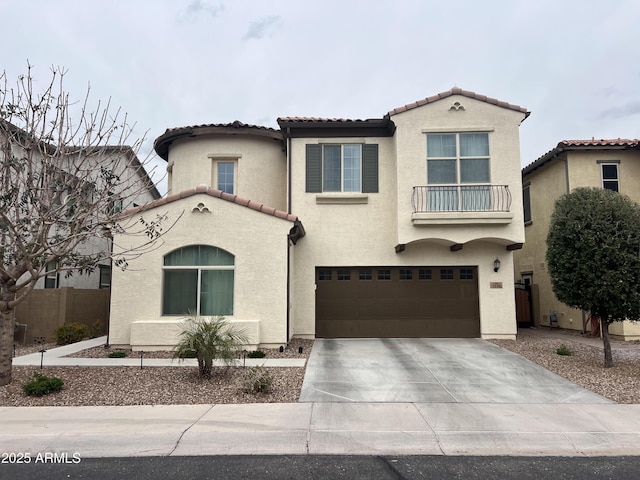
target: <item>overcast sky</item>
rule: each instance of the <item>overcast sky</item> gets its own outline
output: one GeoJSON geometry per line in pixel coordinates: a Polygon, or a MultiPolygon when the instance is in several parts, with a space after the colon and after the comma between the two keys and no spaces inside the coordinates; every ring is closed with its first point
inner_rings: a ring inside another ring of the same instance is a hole
{"type": "Polygon", "coordinates": [[[636,0],[399,0],[391,1],[365,0],[54,0],[0,0],[3,40],[0,67],[12,81],[26,71],[27,60],[36,67],[36,78],[46,81],[51,65],[68,68],[66,87],[74,97],[82,97],[89,83],[94,100],[111,98],[114,105],[121,106],[138,125],[138,135],[147,134],[146,148],[168,128],[207,123],[242,122],[274,127],[278,116],[342,117],[355,119],[380,118],[392,109],[447,90],[456,86],[527,108],[532,114],[520,127],[521,165],[529,164],[564,139],[617,138],[640,138],[640,2],[636,0]]]}

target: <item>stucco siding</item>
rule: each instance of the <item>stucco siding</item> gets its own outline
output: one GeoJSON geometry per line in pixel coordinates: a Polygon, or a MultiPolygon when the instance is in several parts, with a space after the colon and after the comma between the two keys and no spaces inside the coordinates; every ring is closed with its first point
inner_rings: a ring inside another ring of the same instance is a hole
{"type": "MultiPolygon", "coordinates": [[[[112,293],[110,343],[127,345],[131,343],[131,324],[136,321],[177,321],[180,317],[162,315],[163,275],[163,258],[167,253],[185,246],[199,244],[214,246],[225,250],[235,256],[234,314],[227,318],[232,321],[259,321],[259,338],[254,338],[252,343],[286,343],[286,302],[288,233],[293,223],[233,203],[202,194],[198,194],[157,208],[144,214],[144,218],[151,219],[158,213],[167,213],[170,222],[177,220],[176,226],[162,237],[156,249],[130,261],[126,271],[114,269],[112,293]],[[194,207],[203,203],[202,212],[194,207]]],[[[135,244],[135,238],[117,237],[115,242],[125,248],[135,244]]],[[[137,326],[138,334],[144,335],[144,326],[137,326]]],[[[158,328],[153,323],[149,323],[149,328],[158,328]]]]}
{"type": "Polygon", "coordinates": [[[216,188],[214,166],[215,161],[227,160],[236,162],[236,195],[261,203],[280,210],[286,210],[286,157],[283,151],[282,142],[269,138],[240,135],[211,135],[202,137],[181,139],[175,141],[170,150],[168,167],[171,171],[171,185],[169,185],[169,194],[192,188],[200,184],[206,184],[216,188]]]}
{"type": "Polygon", "coordinates": [[[411,224],[411,196],[414,185],[427,185],[426,133],[488,132],[490,145],[490,182],[494,185],[508,185],[512,196],[511,210],[514,216],[510,224],[497,226],[489,224],[465,227],[431,226],[427,235],[431,238],[443,238],[455,243],[465,243],[476,238],[502,238],[512,243],[524,242],[524,233],[522,227],[522,204],[519,141],[519,126],[525,115],[508,109],[499,108],[481,101],[455,95],[443,100],[395,115],[391,118],[397,127],[395,137],[397,163],[398,243],[407,243],[425,237],[425,231],[411,224]],[[458,102],[465,110],[451,110],[452,105],[458,102]]]}
{"type": "MultiPolygon", "coordinates": [[[[529,184],[530,191],[532,223],[525,227],[526,241],[522,250],[515,252],[515,279],[520,280],[524,274],[532,274],[532,282],[539,287],[539,302],[535,323],[549,326],[551,313],[556,313],[559,328],[581,330],[585,314],[562,303],[555,296],[546,266],[546,240],[556,200],[568,191],[580,187],[602,188],[601,170],[600,161],[617,163],[619,167],[620,191],[636,201],[640,200],[640,192],[636,187],[640,179],[640,152],[635,151],[599,149],[563,152],[549,162],[525,176],[523,184],[529,184]]],[[[623,322],[610,325],[610,333],[629,339],[640,338],[640,323],[623,322]]]]}

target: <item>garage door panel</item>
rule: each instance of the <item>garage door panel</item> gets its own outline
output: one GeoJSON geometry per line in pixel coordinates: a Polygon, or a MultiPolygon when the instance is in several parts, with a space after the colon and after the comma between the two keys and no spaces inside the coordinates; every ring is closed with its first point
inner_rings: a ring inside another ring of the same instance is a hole
{"type": "Polygon", "coordinates": [[[352,338],[367,337],[390,338],[453,337],[480,337],[480,332],[477,269],[473,267],[374,267],[362,269],[353,267],[328,267],[316,269],[316,336],[323,338],[352,338]]]}

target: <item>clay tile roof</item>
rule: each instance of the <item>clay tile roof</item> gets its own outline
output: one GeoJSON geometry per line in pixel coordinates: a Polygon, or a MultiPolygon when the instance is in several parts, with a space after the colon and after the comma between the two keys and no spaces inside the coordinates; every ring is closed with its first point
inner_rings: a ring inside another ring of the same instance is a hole
{"type": "Polygon", "coordinates": [[[121,213],[119,217],[126,217],[147,211],[157,207],[199,194],[204,194],[248,208],[269,215],[289,221],[294,222],[298,220],[297,216],[244,198],[215,189],[205,184],[201,184],[194,188],[182,191],[154,201],[141,206],[128,209],[121,213]]]}
{"type": "Polygon", "coordinates": [[[168,150],[171,143],[175,140],[184,137],[191,137],[219,133],[229,133],[230,130],[238,130],[238,133],[261,136],[271,138],[275,140],[282,140],[282,133],[278,130],[273,128],[244,123],[237,120],[229,123],[203,124],[186,126],[173,128],[168,129],[154,141],[154,149],[159,156],[165,160],[168,160],[168,150]]]}
{"type": "Polygon", "coordinates": [[[563,140],[558,143],[556,147],[541,156],[533,162],[522,169],[522,174],[525,175],[530,173],[553,159],[559,154],[564,151],[579,150],[587,150],[596,149],[600,150],[607,149],[640,149],[640,139],[624,139],[620,138],[614,139],[597,139],[593,138],[584,140],[563,140]]]}
{"type": "Polygon", "coordinates": [[[580,146],[585,147],[593,146],[597,147],[602,146],[616,146],[634,148],[640,144],[640,139],[623,139],[619,138],[615,139],[597,139],[593,138],[590,140],[564,140],[559,142],[558,146],[569,147],[576,147],[580,146]]]}
{"type": "Polygon", "coordinates": [[[522,107],[505,102],[470,91],[456,87],[452,88],[452,89],[400,107],[394,109],[387,113],[390,116],[404,112],[448,97],[454,95],[460,95],[471,98],[505,108],[517,111],[525,114],[525,119],[531,114],[528,110],[522,107]]]}

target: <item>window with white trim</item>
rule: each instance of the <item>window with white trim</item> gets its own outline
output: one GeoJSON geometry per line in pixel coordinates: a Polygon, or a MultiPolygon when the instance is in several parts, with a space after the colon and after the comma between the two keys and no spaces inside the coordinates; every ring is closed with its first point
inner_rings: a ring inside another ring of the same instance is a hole
{"type": "Polygon", "coordinates": [[[490,168],[489,135],[485,132],[477,133],[439,133],[427,134],[427,171],[428,197],[428,209],[432,211],[485,210],[490,209],[490,168]]]}
{"type": "Polygon", "coordinates": [[[222,161],[218,161],[216,166],[217,184],[217,189],[230,194],[235,194],[235,162],[222,161]]]}
{"type": "Polygon", "coordinates": [[[378,144],[371,144],[347,143],[343,144],[331,143],[324,143],[320,144],[305,144],[305,191],[309,193],[375,193],[379,192],[378,159],[378,144]]]}
{"type": "Polygon", "coordinates": [[[204,245],[192,245],[175,250],[164,257],[163,274],[163,315],[184,315],[192,313],[209,316],[233,315],[235,257],[230,253],[220,248],[204,245]]]}
{"type": "Polygon", "coordinates": [[[59,272],[57,271],[58,267],[58,261],[54,261],[48,263],[45,268],[45,278],[44,289],[54,289],[59,287],[59,272]]]}
{"type": "Polygon", "coordinates": [[[601,168],[602,188],[612,190],[619,193],[619,180],[618,163],[601,163],[601,168]]]}
{"type": "Polygon", "coordinates": [[[346,144],[342,145],[323,145],[323,192],[361,192],[361,156],[362,147],[358,144],[346,144]]]}

